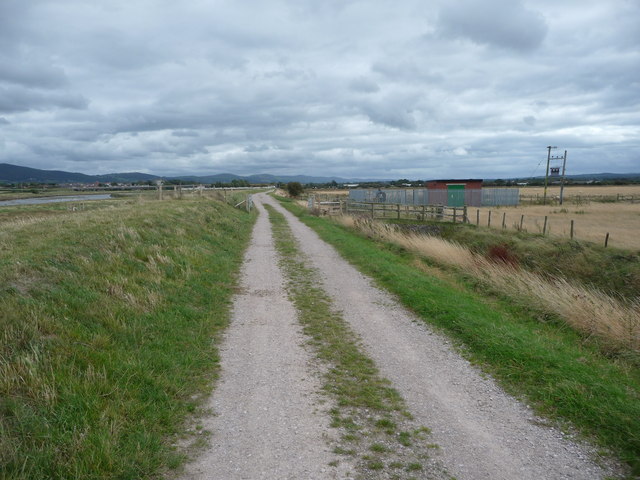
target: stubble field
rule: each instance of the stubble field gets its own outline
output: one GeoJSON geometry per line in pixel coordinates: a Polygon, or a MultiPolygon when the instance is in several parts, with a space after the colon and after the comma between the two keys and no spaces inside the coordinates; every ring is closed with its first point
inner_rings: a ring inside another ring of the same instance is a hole
{"type": "MultiPolygon", "coordinates": [[[[565,188],[563,205],[558,204],[559,187],[548,188],[547,196],[549,204],[545,205],[526,204],[515,207],[480,207],[479,224],[487,226],[489,222],[489,211],[492,211],[491,228],[503,228],[503,214],[505,228],[519,229],[521,220],[523,229],[530,233],[542,233],[546,215],[547,219],[546,233],[552,236],[567,238],[571,237],[571,220],[574,225],[574,239],[604,244],[608,232],[609,236],[608,246],[633,250],[640,249],[640,201],[603,202],[594,200],[600,198],[615,199],[618,195],[627,197],[631,196],[640,197],[640,186],[601,186],[597,187],[575,186],[565,188]]],[[[538,195],[542,198],[543,187],[526,187],[520,189],[520,195],[526,197],[538,195]]],[[[478,219],[476,209],[471,207],[469,216],[472,223],[476,223],[478,219]]]]}

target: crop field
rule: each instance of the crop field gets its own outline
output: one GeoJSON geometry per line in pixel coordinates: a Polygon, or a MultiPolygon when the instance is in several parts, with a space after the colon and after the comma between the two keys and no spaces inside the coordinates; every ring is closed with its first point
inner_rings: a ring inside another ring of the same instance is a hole
{"type": "MultiPolygon", "coordinates": [[[[616,195],[632,196],[630,195],[640,196],[640,185],[608,185],[604,186],[578,185],[570,185],[564,187],[564,198],[570,200],[581,198],[589,199],[589,197],[594,198],[599,196],[606,197],[616,197],[616,195]]],[[[520,188],[520,195],[531,196],[539,195],[542,198],[544,191],[544,187],[525,186],[520,188]]],[[[560,187],[556,185],[548,186],[547,194],[549,198],[559,197],[560,193],[560,187]]]]}
{"type": "Polygon", "coordinates": [[[565,201],[563,205],[522,205],[515,207],[495,207],[469,208],[470,223],[486,226],[489,224],[489,212],[491,212],[491,228],[521,229],[529,233],[543,233],[546,215],[547,218],[546,235],[567,238],[571,238],[571,224],[573,220],[573,238],[603,245],[608,232],[609,236],[608,246],[633,250],[640,250],[640,203],[618,202],[589,202],[576,205],[570,201],[565,201]]]}

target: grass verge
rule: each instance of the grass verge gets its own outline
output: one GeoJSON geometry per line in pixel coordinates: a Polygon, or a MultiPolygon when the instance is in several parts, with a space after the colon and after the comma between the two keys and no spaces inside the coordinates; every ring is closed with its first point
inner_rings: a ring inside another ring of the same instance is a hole
{"type": "Polygon", "coordinates": [[[22,223],[18,218],[4,224],[0,237],[0,432],[0,477],[7,479],[49,478],[120,479],[155,478],[162,471],[179,466],[185,456],[173,446],[189,415],[198,409],[198,396],[210,386],[219,357],[212,341],[227,324],[229,304],[254,217],[220,203],[204,200],[156,202],[110,202],[85,211],[62,211],[22,223]]]}
{"type": "Polygon", "coordinates": [[[287,275],[287,286],[290,297],[297,309],[304,333],[311,338],[311,343],[317,355],[327,366],[323,388],[335,400],[336,406],[331,410],[332,426],[342,430],[341,442],[333,448],[335,453],[352,456],[356,459],[356,466],[361,474],[370,479],[379,478],[409,479],[419,470],[427,471],[434,478],[449,478],[436,460],[427,454],[433,444],[429,442],[429,429],[415,425],[407,411],[403,400],[387,379],[381,377],[373,361],[362,352],[357,336],[347,325],[339,313],[333,311],[330,298],[317,284],[317,272],[310,268],[298,248],[284,216],[267,205],[282,266],[287,275]]]}
{"type": "Polygon", "coordinates": [[[419,266],[423,263],[421,258],[395,245],[376,241],[353,232],[324,218],[313,217],[292,202],[280,199],[284,206],[296,214],[361,271],[377,280],[379,284],[396,295],[402,303],[430,324],[437,326],[462,344],[466,355],[496,377],[509,392],[527,397],[539,413],[571,424],[603,447],[610,449],[631,466],[634,475],[640,474],[640,373],[634,363],[618,358],[613,360],[602,355],[598,349],[558,322],[541,322],[522,308],[500,298],[487,299],[474,292],[468,284],[459,281],[454,285],[448,280],[425,274],[419,266]]]}

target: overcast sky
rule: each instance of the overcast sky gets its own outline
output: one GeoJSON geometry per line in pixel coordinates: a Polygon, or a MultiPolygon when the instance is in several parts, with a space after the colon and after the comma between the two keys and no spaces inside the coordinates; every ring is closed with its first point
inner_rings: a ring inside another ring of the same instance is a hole
{"type": "Polygon", "coordinates": [[[640,2],[636,0],[369,0],[365,1],[331,0],[0,0],[0,162],[93,174],[138,171],[160,175],[234,173],[304,174],[356,178],[502,178],[544,174],[548,144],[568,150],[567,173],[640,172],[640,2]]]}

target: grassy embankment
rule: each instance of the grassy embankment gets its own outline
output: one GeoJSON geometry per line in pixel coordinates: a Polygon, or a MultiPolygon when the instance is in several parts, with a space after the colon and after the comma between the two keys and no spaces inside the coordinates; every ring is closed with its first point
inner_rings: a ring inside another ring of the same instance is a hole
{"type": "Polygon", "coordinates": [[[541,323],[539,314],[510,299],[485,291],[481,296],[475,282],[462,275],[438,269],[423,256],[388,242],[374,240],[324,218],[313,217],[289,201],[283,200],[284,204],[363,272],[373,277],[427,322],[438,327],[460,342],[466,355],[500,380],[509,391],[526,397],[541,414],[563,421],[568,421],[602,446],[611,449],[630,465],[636,475],[640,473],[640,374],[633,356],[629,359],[622,356],[611,358],[604,355],[598,344],[587,340],[551,316],[541,323]]]}
{"type": "Polygon", "coordinates": [[[371,359],[363,353],[357,336],[333,307],[331,300],[317,283],[318,274],[309,264],[300,250],[283,215],[266,205],[273,230],[281,265],[286,273],[288,293],[297,310],[304,333],[312,339],[311,343],[318,357],[326,366],[323,389],[332,399],[335,405],[331,410],[332,426],[341,429],[343,433],[338,444],[333,447],[335,453],[352,457],[355,461],[356,469],[368,479],[381,478],[410,479],[419,471],[428,471],[432,478],[449,478],[442,468],[429,457],[428,451],[439,448],[429,441],[429,428],[412,423],[404,401],[388,380],[382,377],[371,359]]]}
{"type": "Polygon", "coordinates": [[[0,216],[0,475],[4,479],[110,479],[154,478],[159,472],[178,466],[185,458],[173,445],[185,428],[185,421],[198,407],[198,396],[210,386],[218,360],[216,348],[212,342],[227,324],[229,303],[243,251],[249,237],[254,216],[208,199],[158,202],[92,202],[82,211],[69,211],[68,204],[4,209],[0,216]]]}

